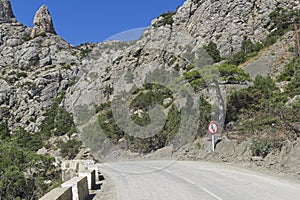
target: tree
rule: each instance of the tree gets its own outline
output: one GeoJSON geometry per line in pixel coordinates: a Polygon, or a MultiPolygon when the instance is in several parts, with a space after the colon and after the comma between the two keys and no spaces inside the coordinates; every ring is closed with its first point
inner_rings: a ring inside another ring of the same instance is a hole
{"type": "Polygon", "coordinates": [[[0,138],[1,140],[5,140],[6,138],[10,137],[10,132],[7,125],[7,122],[4,122],[0,123],[0,138]]]}
{"type": "Polygon", "coordinates": [[[237,66],[229,64],[223,64],[218,67],[218,69],[219,71],[223,81],[228,84],[243,84],[247,82],[251,81],[250,75],[241,69],[240,70],[237,66]]]}
{"type": "Polygon", "coordinates": [[[256,100],[255,99],[249,91],[248,89],[242,89],[238,91],[234,91],[228,98],[227,108],[226,115],[225,123],[228,123],[233,121],[237,121],[239,116],[241,113],[242,109],[247,109],[251,107],[252,107],[252,105],[256,103],[256,100]]]}
{"type": "Polygon", "coordinates": [[[16,135],[16,140],[18,144],[20,147],[30,151],[36,151],[41,148],[43,147],[43,143],[42,138],[39,134],[31,134],[28,132],[23,128],[19,128],[16,132],[15,137],[16,135]]]}
{"type": "Polygon", "coordinates": [[[202,76],[200,71],[198,70],[192,70],[194,71],[190,71],[183,74],[184,78],[188,80],[188,81],[191,85],[195,91],[197,91],[201,90],[206,87],[206,85],[205,81],[202,76]]]}
{"type": "Polygon", "coordinates": [[[174,23],[173,16],[175,13],[176,12],[169,11],[167,12],[165,12],[160,15],[160,17],[163,19],[161,19],[154,24],[154,27],[158,27],[167,25],[171,25],[172,27],[173,21],[174,23]]]}
{"type": "Polygon", "coordinates": [[[212,108],[211,104],[207,102],[203,96],[200,96],[199,101],[199,123],[198,130],[197,132],[198,136],[204,136],[206,134],[207,130],[207,125],[211,120],[211,116],[212,108]]]}
{"type": "Polygon", "coordinates": [[[77,140],[72,139],[70,140],[66,141],[68,142],[63,142],[59,143],[58,147],[60,148],[60,151],[63,157],[68,157],[70,159],[74,159],[76,155],[77,155],[79,151],[79,147],[82,145],[81,141],[77,141],[77,140]]]}
{"type": "Polygon", "coordinates": [[[217,45],[213,42],[212,41],[207,45],[206,45],[203,47],[212,58],[215,63],[220,62],[221,60],[220,52],[217,48],[217,45]]]}
{"type": "Polygon", "coordinates": [[[0,197],[4,199],[37,199],[44,194],[49,185],[45,184],[45,180],[53,180],[55,171],[53,171],[54,167],[52,163],[54,162],[54,158],[47,156],[43,155],[39,155],[34,152],[22,147],[18,142],[16,138],[11,138],[6,141],[0,141],[0,197]]]}

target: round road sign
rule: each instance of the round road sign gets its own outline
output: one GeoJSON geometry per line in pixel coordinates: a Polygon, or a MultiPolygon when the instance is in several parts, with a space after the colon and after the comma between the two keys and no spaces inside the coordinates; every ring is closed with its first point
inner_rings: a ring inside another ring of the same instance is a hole
{"type": "Polygon", "coordinates": [[[216,134],[218,131],[218,126],[216,122],[210,122],[208,126],[208,131],[212,134],[216,134]]]}

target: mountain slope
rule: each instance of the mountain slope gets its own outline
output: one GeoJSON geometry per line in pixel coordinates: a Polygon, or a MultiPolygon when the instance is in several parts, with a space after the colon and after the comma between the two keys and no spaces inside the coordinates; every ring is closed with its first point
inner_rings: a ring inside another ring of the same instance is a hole
{"type": "MultiPolygon", "coordinates": [[[[251,74],[253,79],[258,73],[263,74],[278,75],[293,56],[294,37],[290,24],[282,23],[292,16],[299,17],[296,13],[300,8],[299,0],[281,1],[273,0],[269,1],[243,0],[236,1],[230,0],[222,1],[188,0],[174,12],[168,12],[153,20],[151,25],[143,34],[139,40],[131,42],[110,41],[96,44],[86,43],[74,48],[55,33],[50,14],[44,6],[37,12],[33,29],[23,26],[20,22],[16,22],[9,1],[2,0],[0,12],[0,28],[1,32],[0,45],[0,66],[1,70],[0,87],[1,121],[5,122],[12,135],[21,127],[32,133],[43,136],[45,147],[39,151],[62,157],[58,143],[59,140],[65,142],[82,139],[84,143],[100,160],[104,156],[99,153],[107,154],[119,149],[142,151],[145,144],[156,144],[147,149],[147,153],[167,145],[174,136],[175,129],[164,127],[166,131],[162,134],[162,138],[152,137],[148,140],[139,140],[133,139],[116,128],[113,133],[108,133],[112,139],[101,133],[97,117],[104,113],[112,114],[107,110],[102,109],[115,98],[114,93],[129,90],[129,86],[119,81],[123,78],[130,79],[137,79],[135,83],[143,88],[134,94],[129,103],[134,101],[138,97],[145,100],[151,89],[143,85],[144,78],[149,78],[149,73],[159,81],[166,79],[186,78],[182,86],[189,82],[192,88],[204,95],[204,106],[205,112],[200,119],[201,126],[185,143],[192,142],[195,136],[205,136],[207,121],[213,119],[224,120],[225,114],[211,116],[209,103],[214,104],[220,104],[219,109],[224,113],[225,95],[234,89],[244,87],[248,79],[246,75],[234,65],[222,64],[238,64],[251,74]],[[207,89],[206,79],[197,74],[201,67],[214,64],[219,61],[220,91],[211,88],[207,89]],[[175,70],[177,75],[166,76],[168,70],[175,70]],[[205,98],[212,93],[224,98],[205,98]],[[78,128],[79,136],[74,129],[75,124],[78,128]],[[39,20],[43,17],[47,18],[46,22],[39,20]],[[128,77],[123,77],[129,70],[128,77]],[[64,118],[68,119],[66,124],[64,118]],[[64,122],[68,127],[63,126],[64,122]]],[[[165,106],[163,110],[166,116],[173,106],[183,105],[186,101],[177,96],[163,95],[162,99],[149,95],[165,106]]],[[[148,110],[139,107],[131,108],[131,115],[139,115],[134,119],[146,124],[154,103],[150,101],[148,110]]],[[[174,128],[177,119],[175,114],[168,119],[174,128]]],[[[152,86],[153,92],[162,91],[157,85],[152,86]]]]}

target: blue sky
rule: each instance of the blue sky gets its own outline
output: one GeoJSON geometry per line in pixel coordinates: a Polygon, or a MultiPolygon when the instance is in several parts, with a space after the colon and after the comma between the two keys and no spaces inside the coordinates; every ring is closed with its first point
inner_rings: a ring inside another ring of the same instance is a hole
{"type": "Polygon", "coordinates": [[[114,35],[127,30],[149,26],[152,19],[157,17],[162,13],[166,11],[175,11],[177,7],[183,4],[184,0],[89,0],[85,1],[81,0],[11,0],[12,6],[17,20],[27,26],[33,27],[33,19],[35,13],[41,5],[46,4],[49,9],[53,19],[56,32],[73,45],[77,45],[86,42],[100,42],[114,35]]]}

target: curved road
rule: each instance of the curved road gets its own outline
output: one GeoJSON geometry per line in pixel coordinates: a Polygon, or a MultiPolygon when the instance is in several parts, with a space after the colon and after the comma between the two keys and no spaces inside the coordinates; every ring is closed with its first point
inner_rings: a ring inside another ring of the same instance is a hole
{"type": "Polygon", "coordinates": [[[109,176],[116,188],[118,200],[210,200],[290,200],[300,199],[300,185],[283,180],[267,176],[243,169],[210,163],[183,161],[177,161],[172,163],[171,161],[142,161],[138,162],[129,162],[109,163],[99,164],[98,167],[101,172],[109,176]]]}

